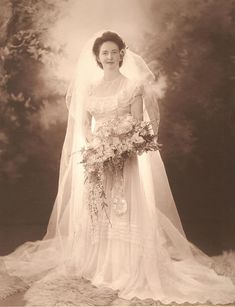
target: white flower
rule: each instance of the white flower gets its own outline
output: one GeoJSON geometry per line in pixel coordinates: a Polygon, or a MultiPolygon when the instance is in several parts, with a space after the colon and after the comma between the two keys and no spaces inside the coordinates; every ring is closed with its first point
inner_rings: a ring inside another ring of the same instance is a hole
{"type": "Polygon", "coordinates": [[[125,144],[127,146],[128,150],[132,150],[133,148],[133,144],[132,139],[128,138],[127,137],[125,144]]]}
{"type": "Polygon", "coordinates": [[[104,148],[103,144],[100,144],[100,146],[98,146],[97,150],[96,148],[97,156],[101,156],[102,157],[104,149],[104,148]]]}
{"type": "Polygon", "coordinates": [[[129,144],[122,144],[122,149],[125,153],[125,151],[129,151],[130,150],[130,146],[127,145],[129,144]]]}
{"type": "Polygon", "coordinates": [[[117,133],[121,134],[126,133],[127,133],[132,130],[133,126],[133,122],[130,120],[127,119],[129,118],[125,118],[121,121],[120,122],[120,123],[117,129],[117,133]]]}
{"type": "Polygon", "coordinates": [[[96,149],[100,147],[102,143],[100,138],[95,137],[90,143],[90,148],[92,148],[96,149]]]}
{"type": "Polygon", "coordinates": [[[145,128],[148,124],[146,122],[142,121],[140,123],[140,127],[143,128],[145,128]]]}
{"type": "Polygon", "coordinates": [[[104,148],[104,154],[106,158],[113,157],[114,156],[114,152],[111,147],[106,145],[104,148]]]}
{"type": "Polygon", "coordinates": [[[114,146],[118,146],[120,143],[120,139],[117,137],[112,137],[112,143],[114,146]]]}
{"type": "Polygon", "coordinates": [[[137,144],[142,143],[144,142],[144,140],[141,136],[140,137],[138,133],[136,133],[131,137],[133,138],[131,138],[134,143],[139,143],[137,144]]]}

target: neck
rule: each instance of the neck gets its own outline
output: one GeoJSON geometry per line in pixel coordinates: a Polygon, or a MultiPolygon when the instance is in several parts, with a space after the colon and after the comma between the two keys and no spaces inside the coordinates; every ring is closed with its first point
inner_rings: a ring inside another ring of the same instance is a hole
{"type": "Polygon", "coordinates": [[[121,74],[119,70],[115,71],[104,71],[104,75],[103,79],[106,81],[110,81],[114,80],[120,76],[121,76],[121,74]]]}

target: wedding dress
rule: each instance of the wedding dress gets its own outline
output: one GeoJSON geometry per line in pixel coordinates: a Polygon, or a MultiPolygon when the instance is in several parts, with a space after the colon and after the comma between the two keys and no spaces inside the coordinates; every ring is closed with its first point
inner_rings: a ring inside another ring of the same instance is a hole
{"type": "Polygon", "coordinates": [[[105,171],[105,189],[108,205],[107,212],[100,208],[96,222],[92,224],[87,204],[88,198],[81,157],[78,149],[86,144],[84,139],[78,137],[82,129],[93,133],[106,122],[111,119],[130,115],[132,105],[141,97],[145,103],[144,120],[152,116],[145,111],[149,96],[146,85],[122,74],[117,78],[109,82],[99,78],[85,90],[83,110],[77,105],[70,105],[70,118],[61,159],[59,190],[48,227],[46,236],[42,240],[34,242],[27,242],[18,248],[14,253],[0,258],[0,288],[11,278],[16,277],[11,284],[16,289],[31,287],[39,281],[44,281],[49,288],[61,276],[68,280],[74,276],[86,278],[99,288],[105,287],[117,290],[119,297],[129,300],[135,297],[142,299],[150,298],[166,304],[173,303],[202,303],[225,304],[235,302],[235,286],[230,278],[216,273],[213,268],[213,261],[187,240],[176,209],[162,160],[159,152],[150,152],[128,158],[125,162],[123,171],[105,171]],[[92,127],[85,121],[77,120],[75,115],[88,112],[94,119],[92,127]],[[72,128],[73,134],[69,133],[72,128]]]}
{"type": "MultiPolygon", "coordinates": [[[[235,300],[235,287],[229,278],[219,276],[211,269],[197,262],[194,258],[190,249],[185,249],[185,244],[182,240],[182,250],[179,250],[180,236],[178,231],[173,235],[171,231],[173,226],[161,212],[156,208],[155,203],[162,200],[166,205],[173,200],[159,152],[153,152],[130,158],[125,162],[123,172],[114,173],[110,172],[106,173],[105,191],[108,201],[108,219],[104,210],[100,209],[98,221],[94,226],[91,222],[86,205],[82,217],[83,236],[78,245],[74,247],[72,259],[79,255],[73,269],[80,275],[84,276],[98,286],[105,286],[120,290],[119,296],[128,299],[138,297],[142,299],[151,298],[166,303],[175,302],[179,303],[188,302],[193,303],[210,301],[214,303],[227,303],[235,300]],[[147,169],[148,164],[144,161],[149,158],[155,162],[155,170],[147,169]],[[149,178],[154,175],[156,179],[151,182],[149,178]]],[[[121,76],[111,81],[103,81],[90,89],[87,105],[87,109],[95,119],[95,131],[106,121],[119,116],[130,114],[131,110],[131,104],[135,103],[136,97],[144,95],[143,87],[121,76]]]]}

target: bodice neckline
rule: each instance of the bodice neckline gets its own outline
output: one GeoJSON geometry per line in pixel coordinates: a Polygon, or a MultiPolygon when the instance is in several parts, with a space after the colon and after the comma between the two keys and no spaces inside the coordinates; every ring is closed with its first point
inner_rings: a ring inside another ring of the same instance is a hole
{"type": "MultiPolygon", "coordinates": [[[[90,98],[98,100],[106,99],[110,99],[112,98],[116,99],[118,96],[122,94],[126,87],[126,85],[125,85],[121,87],[121,89],[114,94],[103,96],[99,96],[94,94],[93,91],[91,91],[90,96],[90,98]]],[[[121,74],[119,77],[112,80],[107,81],[103,80],[99,81],[102,82],[105,84],[111,84],[111,83],[120,79],[128,81],[127,80],[128,78],[121,74]]]]}
{"type": "Polygon", "coordinates": [[[101,80],[102,83],[107,84],[105,83],[110,84],[111,84],[111,83],[116,81],[122,78],[126,78],[125,77],[123,74],[119,74],[118,76],[111,80],[105,80],[103,77],[101,80]]]}

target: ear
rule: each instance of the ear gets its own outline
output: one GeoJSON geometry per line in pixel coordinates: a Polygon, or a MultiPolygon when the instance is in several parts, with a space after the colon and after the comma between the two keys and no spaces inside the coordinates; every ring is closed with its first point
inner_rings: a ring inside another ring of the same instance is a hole
{"type": "Polygon", "coordinates": [[[123,49],[120,50],[120,55],[122,59],[123,59],[123,58],[125,54],[125,50],[123,49]]]}

